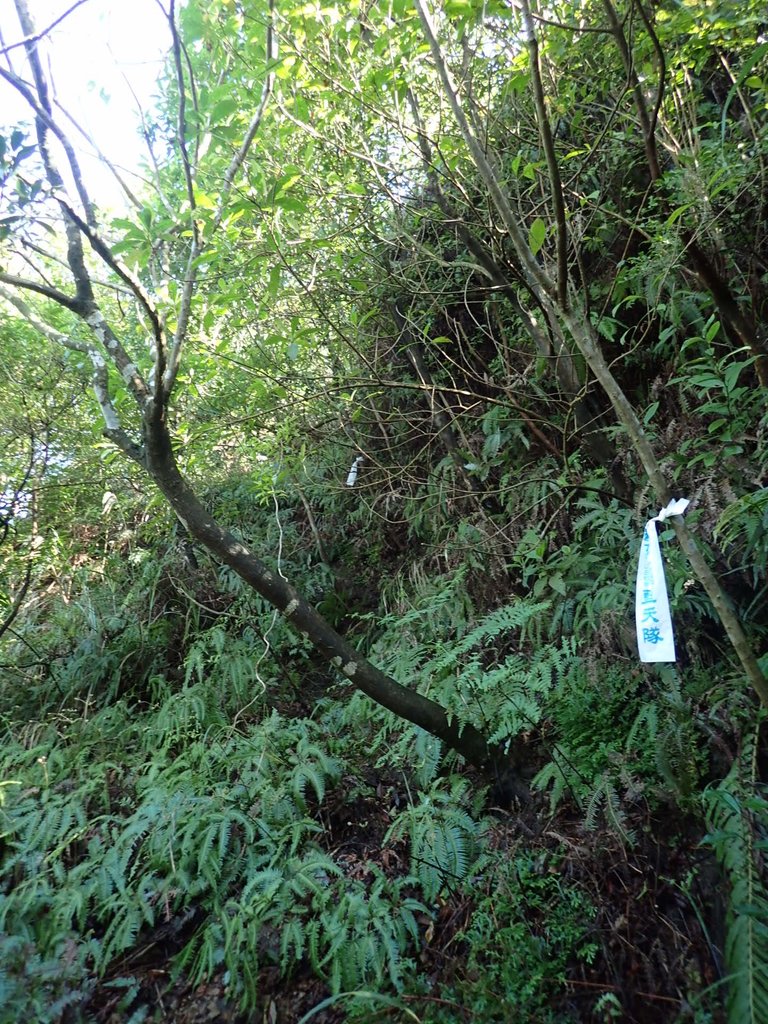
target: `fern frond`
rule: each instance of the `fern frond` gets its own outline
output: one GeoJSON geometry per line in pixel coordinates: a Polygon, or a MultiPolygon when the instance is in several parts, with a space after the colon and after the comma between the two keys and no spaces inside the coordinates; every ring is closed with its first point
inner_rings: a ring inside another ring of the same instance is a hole
{"type": "Polygon", "coordinates": [[[612,773],[606,771],[597,781],[587,804],[585,816],[585,827],[593,830],[596,826],[598,815],[602,814],[615,833],[625,845],[633,845],[636,836],[626,826],[626,816],[621,805],[621,800],[616,788],[612,773]]]}
{"type": "Polygon", "coordinates": [[[725,954],[729,974],[727,1004],[729,1024],[763,1024],[768,1018],[768,887],[765,870],[766,845],[763,837],[768,829],[768,794],[757,783],[758,728],[746,741],[728,776],[717,788],[706,790],[704,801],[708,824],[712,830],[704,841],[712,847],[730,882],[730,893],[725,954]]]}

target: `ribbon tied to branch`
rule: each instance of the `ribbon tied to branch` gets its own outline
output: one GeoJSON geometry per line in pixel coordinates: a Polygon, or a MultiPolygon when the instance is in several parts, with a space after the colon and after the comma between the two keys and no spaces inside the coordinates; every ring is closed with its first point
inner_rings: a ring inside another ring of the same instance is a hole
{"type": "Polygon", "coordinates": [[[676,658],[673,629],[662,558],[659,545],[656,524],[672,516],[682,515],[690,503],[686,498],[672,501],[655,516],[647,521],[640,550],[637,575],[635,611],[638,647],[641,662],[674,662],[676,658]]]}

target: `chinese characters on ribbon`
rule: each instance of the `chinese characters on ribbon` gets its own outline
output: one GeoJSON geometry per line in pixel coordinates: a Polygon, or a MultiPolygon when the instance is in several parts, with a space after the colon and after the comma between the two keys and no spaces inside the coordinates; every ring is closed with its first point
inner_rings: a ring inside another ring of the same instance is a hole
{"type": "Polygon", "coordinates": [[[639,655],[642,662],[672,662],[676,660],[674,637],[664,572],[657,532],[656,523],[663,521],[669,516],[682,514],[689,503],[685,498],[672,502],[646,523],[641,547],[637,573],[635,614],[639,655]]]}

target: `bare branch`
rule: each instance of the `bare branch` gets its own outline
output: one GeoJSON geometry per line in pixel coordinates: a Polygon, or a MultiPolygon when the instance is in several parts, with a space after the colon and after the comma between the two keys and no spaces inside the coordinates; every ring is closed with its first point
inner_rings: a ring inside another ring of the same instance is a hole
{"type": "Polygon", "coordinates": [[[55,28],[65,20],[78,8],[88,2],[88,0],[76,0],[76,2],[51,23],[46,28],[39,32],[28,36],[16,42],[0,48],[0,55],[5,55],[18,48],[27,46],[33,43],[37,43],[45,37],[55,28]]]}
{"type": "Polygon", "coordinates": [[[156,363],[155,378],[155,387],[160,389],[159,396],[162,401],[167,401],[171,394],[178,372],[181,351],[188,330],[193,298],[198,272],[197,260],[202,250],[197,238],[193,237],[192,245],[188,257],[178,311],[177,325],[172,346],[168,356],[167,364],[163,365],[158,359],[156,363]]]}
{"type": "MultiPolygon", "coordinates": [[[[547,18],[532,11],[532,16],[535,22],[579,34],[610,34],[610,30],[603,27],[593,26],[589,26],[582,23],[578,24],[567,23],[552,19],[547,18]]],[[[522,5],[519,0],[511,0],[511,6],[520,9],[522,5]]]]}
{"type": "Polygon", "coordinates": [[[194,73],[188,50],[184,42],[180,38],[180,47],[187,69],[187,73],[189,77],[189,85],[192,101],[192,105],[196,115],[195,140],[195,167],[197,167],[199,159],[200,137],[200,129],[198,95],[194,73]]]}
{"type": "Polygon", "coordinates": [[[547,164],[550,181],[550,189],[557,234],[557,287],[559,304],[563,309],[567,308],[568,300],[567,230],[564,199],[561,178],[548,116],[542,79],[538,41],[531,12],[529,0],[520,0],[523,16],[524,32],[529,52],[532,88],[539,130],[547,164]]]}
{"type": "MultiPolygon", "coordinates": [[[[0,287],[0,296],[13,306],[36,331],[53,342],[65,348],[85,355],[90,359],[92,366],[91,382],[105,425],[105,434],[135,461],[141,461],[143,457],[140,447],[133,441],[122,427],[116,410],[109,392],[107,364],[104,357],[93,346],[64,334],[38,318],[32,309],[18,296],[4,288],[0,287]]],[[[109,337],[104,343],[117,364],[117,360],[114,356],[114,350],[109,350],[109,337]]]]}
{"type": "Polygon", "coordinates": [[[667,67],[665,53],[654,27],[646,11],[642,0],[637,0],[636,5],[644,25],[652,42],[658,63],[658,83],[655,103],[651,114],[649,128],[651,136],[655,140],[656,130],[665,93],[667,76],[667,67]]]}
{"type": "Polygon", "coordinates": [[[84,320],[98,339],[119,372],[142,413],[146,412],[149,390],[145,381],[137,367],[130,358],[124,347],[111,328],[97,304],[93,302],[86,313],[82,315],[84,320]]]}
{"type": "MultiPolygon", "coordinates": [[[[269,69],[276,57],[276,41],[273,24],[274,0],[270,0],[266,47],[266,73],[259,104],[249,124],[241,146],[233,157],[226,171],[211,230],[216,231],[222,222],[235,177],[245,160],[259,128],[274,86],[274,73],[269,69]]],[[[167,401],[172,391],[178,372],[181,350],[187,333],[191,311],[191,305],[198,274],[198,258],[205,247],[194,233],[180,300],[177,326],[166,369],[162,376],[163,399],[167,401]]],[[[155,380],[160,381],[161,375],[157,372],[155,380]]]]}
{"type": "Polygon", "coordinates": [[[0,282],[28,291],[33,291],[76,313],[82,309],[82,302],[76,297],[72,297],[49,286],[29,279],[23,278],[0,271],[0,282]]]}

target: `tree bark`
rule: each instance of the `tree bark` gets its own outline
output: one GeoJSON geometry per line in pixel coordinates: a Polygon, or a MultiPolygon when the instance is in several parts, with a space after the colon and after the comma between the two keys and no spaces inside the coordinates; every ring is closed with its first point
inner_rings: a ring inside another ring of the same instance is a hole
{"type": "Polygon", "coordinates": [[[481,733],[470,725],[460,726],[441,705],[399,683],[375,667],[333,629],[284,577],[273,572],[239,540],[215,521],[180,472],[173,452],[171,438],[164,423],[154,422],[146,432],[145,443],[148,472],[191,535],[238,574],[242,579],[281,613],[292,627],[308,637],[317,651],[358,689],[393,713],[433,734],[471,763],[485,770],[496,770],[504,761],[501,752],[491,747],[481,733]]]}

